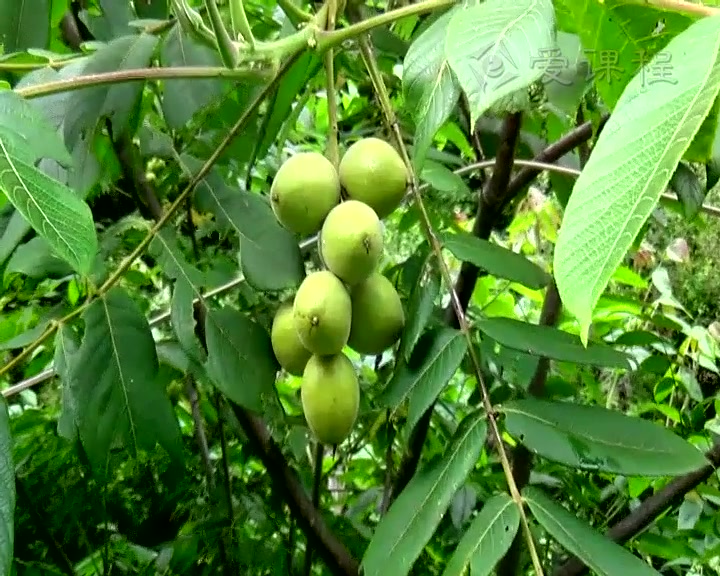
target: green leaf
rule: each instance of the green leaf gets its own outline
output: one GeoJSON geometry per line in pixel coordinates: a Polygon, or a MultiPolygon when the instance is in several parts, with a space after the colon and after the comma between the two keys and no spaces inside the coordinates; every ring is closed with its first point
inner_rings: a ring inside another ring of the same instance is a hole
{"type": "MultiPolygon", "coordinates": [[[[164,81],[162,104],[163,113],[168,126],[173,129],[182,128],[194,115],[197,111],[202,109],[215,100],[230,86],[226,81],[218,79],[169,79],[164,81]]],[[[176,24],[165,37],[160,52],[160,63],[162,67],[185,66],[222,66],[222,62],[217,52],[193,39],[182,27],[176,24]]]]}
{"type": "Polygon", "coordinates": [[[72,270],[65,261],[55,255],[45,239],[38,236],[17,247],[5,268],[5,276],[12,273],[18,273],[26,275],[32,278],[57,278],[72,274],[72,270]]]}
{"type": "Polygon", "coordinates": [[[155,344],[148,322],[136,304],[123,289],[116,287],[90,305],[83,315],[85,331],[80,348],[72,365],[70,386],[74,404],[80,408],[77,415],[79,437],[92,463],[103,470],[111,449],[118,447],[129,448],[134,452],[140,449],[153,449],[158,442],[175,459],[181,459],[183,449],[180,431],[171,402],[158,380],[158,363],[155,344]]]}
{"type": "Polygon", "coordinates": [[[66,166],[71,165],[72,159],[55,127],[48,121],[45,113],[31,102],[10,91],[0,92],[0,140],[7,153],[29,164],[33,164],[43,158],[55,160],[66,166]]]}
{"type": "MultiPolygon", "coordinates": [[[[606,105],[612,110],[630,81],[648,61],[660,51],[666,52],[665,47],[669,39],[686,29],[694,20],[684,14],[653,7],[648,3],[641,5],[631,5],[621,0],[587,0],[580,2],[573,0],[555,0],[558,12],[558,19],[565,18],[572,22],[574,29],[565,31],[577,33],[582,41],[584,52],[594,72],[592,76],[593,82],[606,105]]],[[[643,82],[648,87],[654,85],[664,91],[663,85],[678,84],[677,65],[675,58],[664,55],[660,57],[657,65],[647,67],[643,82]]]]}
{"type": "Polygon", "coordinates": [[[206,365],[207,372],[216,387],[233,402],[261,414],[269,400],[274,398],[274,382],[278,367],[272,348],[269,334],[260,326],[238,311],[228,308],[208,310],[205,326],[208,352],[208,359],[206,365]]]}
{"type": "Polygon", "coordinates": [[[276,94],[267,112],[268,117],[265,122],[263,136],[260,141],[256,156],[263,159],[278,135],[281,128],[291,116],[292,107],[298,95],[302,93],[324,64],[322,58],[313,51],[305,51],[284,75],[276,94]]]}
{"type": "Polygon", "coordinates": [[[409,397],[407,424],[408,429],[412,429],[426,409],[430,407],[442,390],[458,369],[467,350],[467,340],[461,331],[446,327],[441,327],[425,333],[416,346],[411,359],[398,365],[390,381],[377,400],[380,405],[394,410],[409,397]]]}
{"type": "Polygon", "coordinates": [[[189,358],[201,365],[205,363],[207,356],[195,332],[196,323],[194,315],[193,299],[198,295],[196,289],[184,279],[178,277],[174,286],[171,304],[171,320],[172,326],[179,343],[189,358]]]}
{"type": "Polygon", "coordinates": [[[376,528],[371,541],[366,550],[362,562],[363,576],[406,576],[435,531],[456,492],[476,463],[482,451],[487,431],[483,413],[477,412],[463,419],[442,457],[416,474],[397,498],[376,528]]]}
{"type": "Polygon", "coordinates": [[[548,285],[551,278],[542,268],[528,260],[525,256],[503,247],[465,232],[442,234],[440,239],[444,247],[460,260],[468,262],[499,278],[504,278],[523,285],[533,289],[540,289],[548,285]]]}
{"type": "MultiPolygon", "coordinates": [[[[114,134],[122,134],[130,128],[131,118],[136,111],[145,83],[144,79],[83,88],[72,93],[67,102],[67,113],[64,123],[65,141],[72,149],[83,134],[94,131],[99,122],[109,117],[114,134]]],[[[88,59],[82,71],[82,75],[87,75],[148,67],[154,54],[158,41],[158,37],[148,34],[122,36],[103,46],[88,59]]]]}
{"type": "Polygon", "coordinates": [[[86,274],[90,272],[98,247],[98,243],[92,214],[88,205],[69,188],[40,171],[31,164],[9,153],[4,141],[0,139],[0,188],[37,233],[46,240],[55,252],[64,259],[79,273],[86,274]]]}
{"type": "Polygon", "coordinates": [[[13,461],[13,444],[10,427],[10,417],[6,401],[2,398],[0,410],[0,573],[11,575],[14,555],[14,524],[16,497],[15,474],[15,465],[13,461]]]}
{"type": "Polygon", "coordinates": [[[7,54],[32,48],[40,49],[48,47],[50,36],[50,8],[51,0],[34,0],[30,1],[14,0],[2,0],[0,4],[0,44],[2,48],[1,52],[7,54]]]}
{"type": "Polygon", "coordinates": [[[564,305],[580,322],[582,340],[586,342],[594,308],[609,280],[654,208],[677,166],[720,91],[720,63],[717,58],[720,41],[720,15],[700,20],[670,42],[664,52],[670,55],[680,82],[673,85],[647,85],[642,74],[635,76],[624,92],[608,122],[599,137],[588,162],[577,181],[565,211],[555,250],[553,266],[559,291],[564,305]],[[654,128],[648,134],[648,125],[654,128]]]}
{"type": "Polygon", "coordinates": [[[699,212],[705,199],[705,192],[698,176],[687,164],[681,162],[677,167],[670,181],[669,186],[676,194],[682,207],[684,216],[688,220],[692,220],[699,212]]]}
{"type": "Polygon", "coordinates": [[[153,19],[164,20],[168,18],[169,14],[168,0],[136,0],[134,3],[138,18],[147,19],[153,19]]]}
{"type": "Polygon", "coordinates": [[[96,11],[82,10],[79,15],[81,20],[85,23],[94,38],[100,41],[110,41],[124,35],[130,34],[134,31],[129,25],[130,20],[134,19],[134,15],[130,3],[126,2],[118,2],[115,0],[95,0],[101,10],[101,15],[96,15],[96,11]]]}
{"type": "Polygon", "coordinates": [[[666,428],[652,422],[601,407],[526,398],[504,404],[501,410],[505,415],[505,428],[530,450],[545,458],[574,468],[634,476],[673,476],[685,474],[708,464],[702,452],[666,428]]]}
{"type": "Polygon", "coordinates": [[[413,164],[417,172],[421,171],[426,156],[435,135],[452,113],[460,95],[460,87],[451,70],[447,58],[444,44],[450,20],[463,6],[459,6],[451,9],[436,20],[413,41],[404,59],[402,83],[405,103],[408,110],[412,110],[415,123],[415,133],[413,149],[413,164]]]}
{"type": "Polygon", "coordinates": [[[540,356],[560,361],[609,368],[631,369],[630,357],[623,352],[602,343],[591,342],[585,347],[578,337],[553,327],[528,323],[513,318],[492,317],[479,319],[475,325],[482,332],[505,347],[536,356],[540,356]]]}
{"type": "Polygon", "coordinates": [[[442,576],[464,576],[469,573],[473,576],[489,576],[497,563],[502,558],[509,548],[517,532],[520,521],[520,514],[517,506],[509,495],[505,493],[499,493],[487,500],[481,511],[475,518],[463,536],[450,559],[442,576]]]}
{"type": "Polygon", "coordinates": [[[551,53],[555,46],[555,24],[552,0],[521,0],[509,3],[504,0],[488,0],[477,5],[455,12],[448,26],[444,49],[451,67],[469,101],[472,124],[498,101],[542,78],[547,64],[540,56],[544,53],[551,53]]]}
{"type": "Polygon", "coordinates": [[[435,301],[440,292],[441,284],[439,273],[434,267],[427,269],[426,273],[421,273],[409,299],[407,319],[400,345],[400,353],[402,358],[408,361],[419,339],[426,327],[432,315],[435,301]]]}
{"type": "Polygon", "coordinates": [[[188,263],[180,248],[180,240],[176,231],[170,228],[164,228],[154,237],[149,247],[150,254],[154,257],[165,274],[173,279],[181,279],[195,287],[199,288],[207,285],[208,283],[204,274],[194,266],[188,263]]]}
{"type": "Polygon", "coordinates": [[[32,228],[28,222],[18,210],[14,210],[0,239],[0,265],[3,265],[11,255],[26,235],[32,228]]]}
{"type": "MultiPolygon", "coordinates": [[[[240,262],[242,271],[248,283],[258,290],[281,290],[299,286],[304,276],[304,267],[302,255],[295,236],[283,228],[278,222],[273,213],[269,203],[263,196],[240,189],[227,186],[218,172],[213,169],[198,186],[195,195],[195,201],[200,211],[213,213],[224,228],[236,232],[240,239],[240,262]]],[[[198,160],[186,158],[188,166],[194,170],[198,165],[198,160]]]]}
{"type": "Polygon", "coordinates": [[[467,199],[473,194],[462,178],[442,163],[427,159],[424,163],[422,171],[420,175],[420,180],[428,184],[436,190],[450,195],[454,198],[459,199],[467,199]]]}
{"type": "Polygon", "coordinates": [[[58,434],[69,441],[75,441],[78,437],[77,418],[78,408],[74,401],[73,392],[70,388],[71,376],[71,370],[80,347],[81,341],[77,333],[70,326],[61,325],[55,337],[55,349],[53,363],[53,367],[62,384],[61,411],[58,421],[58,434]]]}
{"type": "Polygon", "coordinates": [[[600,533],[556,503],[549,498],[538,488],[530,486],[523,489],[523,496],[534,517],[561,546],[577,557],[594,572],[600,576],[618,576],[622,575],[645,576],[660,576],[660,573],[625,549],[600,533]]]}

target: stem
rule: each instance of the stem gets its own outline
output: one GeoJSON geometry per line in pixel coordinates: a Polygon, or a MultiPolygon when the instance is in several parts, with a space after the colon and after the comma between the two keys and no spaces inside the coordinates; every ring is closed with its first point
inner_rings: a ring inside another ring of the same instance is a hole
{"type": "MultiPolygon", "coordinates": [[[[333,164],[337,170],[339,166],[340,158],[338,136],[339,138],[338,121],[338,111],[335,84],[334,59],[335,52],[333,48],[329,48],[324,55],[324,60],[326,76],[326,90],[329,130],[326,153],[329,159],[333,164]]],[[[337,9],[337,4],[336,0],[328,0],[328,14],[326,30],[330,32],[334,31],[337,9]]]]}
{"type": "Polygon", "coordinates": [[[326,31],[319,31],[317,38],[317,50],[322,51],[336,47],[346,41],[357,37],[383,25],[389,24],[406,17],[426,13],[437,9],[446,8],[457,4],[459,0],[423,0],[423,1],[380,14],[369,18],[347,27],[330,32],[326,31]]]}
{"type": "Polygon", "coordinates": [[[211,24],[217,44],[218,51],[226,67],[232,69],[236,68],[239,58],[239,54],[238,49],[233,40],[230,36],[224,24],[215,0],[205,0],[205,5],[209,15],[211,24]]]}
{"type": "MultiPolygon", "coordinates": [[[[496,440],[499,455],[511,495],[518,508],[523,528],[535,570],[537,576],[543,576],[544,572],[536,549],[522,499],[513,478],[510,462],[502,441],[502,436],[496,418],[466,318],[460,301],[454,289],[452,278],[442,255],[442,247],[434,231],[424,203],[418,189],[418,181],[402,137],[381,73],[375,60],[367,36],[363,36],[359,40],[361,50],[372,81],[388,123],[392,128],[404,161],[411,176],[411,194],[420,213],[425,234],[438,262],[443,280],[449,288],[451,301],[460,329],[468,343],[468,350],[478,384],[481,390],[483,403],[492,433],[496,440]]],[[[417,4],[410,7],[421,6],[417,4]]]]}
{"type": "Polygon", "coordinates": [[[81,55],[74,54],[60,59],[51,59],[45,62],[27,63],[28,62],[22,63],[4,62],[0,61],[0,71],[7,72],[12,72],[16,73],[29,72],[36,70],[45,68],[60,69],[86,56],[85,54],[81,55]]]}
{"type": "Polygon", "coordinates": [[[245,42],[249,44],[253,51],[255,47],[255,39],[244,8],[243,0],[229,0],[231,22],[233,27],[234,33],[240,36],[245,42]]]}
{"type": "Polygon", "coordinates": [[[304,11],[291,0],[277,0],[277,4],[296,28],[297,28],[299,23],[305,22],[309,22],[313,19],[312,15],[304,11]]]}
{"type": "Polygon", "coordinates": [[[268,81],[269,70],[261,68],[242,68],[230,69],[223,67],[183,66],[181,67],[160,67],[129,69],[95,74],[89,74],[15,89],[16,93],[28,99],[77,90],[88,87],[139,80],[198,78],[217,78],[224,77],[236,79],[259,80],[268,81]]]}
{"type": "Polygon", "coordinates": [[[185,200],[208,173],[233,140],[245,127],[268,95],[273,91],[287,71],[297,59],[298,55],[288,59],[281,67],[275,76],[263,89],[245,111],[215,150],[161,218],[151,229],[140,243],[96,292],[93,297],[88,299],[84,304],[58,321],[52,322],[48,328],[32,343],[10,362],[0,369],[0,376],[5,374],[16,365],[26,358],[61,326],[83,313],[91,304],[110,290],[120,279],[137,257],[141,255],[159,231],[172,217],[183,204],[185,200]]]}

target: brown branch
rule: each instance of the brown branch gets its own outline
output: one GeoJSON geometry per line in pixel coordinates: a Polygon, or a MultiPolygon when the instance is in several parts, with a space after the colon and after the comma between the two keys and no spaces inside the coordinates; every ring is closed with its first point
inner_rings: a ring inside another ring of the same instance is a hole
{"type": "Polygon", "coordinates": [[[232,408],[241,426],[258,452],[273,482],[282,493],[293,515],[300,526],[333,573],[345,576],[359,576],[359,564],[344,545],[332,531],[318,510],[313,504],[296,473],[288,464],[280,448],[272,438],[268,429],[260,417],[233,403],[232,408]]]}
{"type": "MultiPolygon", "coordinates": [[[[506,117],[501,130],[501,142],[496,155],[496,162],[491,178],[480,195],[478,209],[472,232],[475,236],[485,239],[489,238],[493,224],[512,198],[508,195],[510,175],[512,170],[515,151],[521,125],[522,114],[511,114],[506,117]]],[[[401,462],[391,496],[393,500],[401,493],[417,470],[423,446],[427,436],[434,407],[434,403],[422,414],[411,435],[408,448],[401,462]]],[[[459,300],[462,310],[466,311],[478,277],[479,269],[471,264],[464,262],[454,288],[459,300]]],[[[445,312],[445,321],[456,330],[459,326],[457,314],[450,305],[445,312]]]]}
{"type": "MultiPolygon", "coordinates": [[[[513,451],[512,460],[513,476],[518,490],[522,490],[528,484],[533,463],[532,453],[522,444],[518,444],[513,451]]],[[[557,287],[554,281],[547,287],[539,324],[546,326],[555,326],[558,321],[562,304],[557,287]]],[[[498,576],[512,576],[516,575],[524,541],[522,534],[518,532],[508,550],[497,566],[496,571],[498,576]]],[[[550,360],[546,357],[540,357],[527,391],[530,396],[540,397],[544,394],[545,386],[550,366],[550,360]]]]}
{"type": "MultiPolygon", "coordinates": [[[[314,457],[314,467],[313,482],[312,497],[311,501],[314,507],[319,510],[323,476],[322,471],[325,450],[322,443],[316,442],[314,457]]],[[[305,576],[309,576],[312,572],[313,556],[313,549],[308,538],[308,543],[306,549],[304,571],[305,576]]]]}
{"type": "MultiPolygon", "coordinates": [[[[712,476],[720,462],[720,442],[712,447],[705,455],[711,463],[683,476],[674,479],[658,492],[647,499],[637,508],[609,529],[605,536],[619,544],[623,544],[640,533],[654,521],[666,510],[678,504],[685,495],[712,476]]],[[[581,576],[587,572],[587,567],[576,557],[572,557],[553,571],[553,576],[581,576]]]]}
{"type": "MultiPolygon", "coordinates": [[[[586,142],[593,137],[593,127],[592,122],[587,121],[547,147],[534,157],[533,160],[541,162],[554,163],[581,144],[586,142]]],[[[509,185],[509,193],[518,193],[532,182],[543,170],[528,166],[519,170],[509,185]]],[[[597,133],[599,134],[609,118],[609,115],[603,115],[597,127],[597,133]]]]}

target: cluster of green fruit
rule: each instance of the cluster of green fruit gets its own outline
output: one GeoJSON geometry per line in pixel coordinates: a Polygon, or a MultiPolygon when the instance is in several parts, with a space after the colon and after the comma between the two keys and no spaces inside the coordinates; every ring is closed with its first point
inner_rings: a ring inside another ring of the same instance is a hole
{"type": "Polygon", "coordinates": [[[290,374],[302,376],[301,401],[308,426],[318,440],[324,444],[337,445],[348,437],[357,419],[360,397],[359,383],[354,366],[343,350],[346,345],[362,355],[378,355],[396,343],[404,329],[405,318],[401,300],[393,285],[379,270],[384,244],[382,219],[388,216],[400,205],[407,187],[407,170],[399,154],[389,143],[377,138],[365,138],[351,145],[343,156],[337,169],[322,153],[304,152],[294,155],[281,166],[274,179],[270,193],[272,208],[280,224],[293,233],[304,236],[319,233],[318,250],[324,269],[307,275],[296,292],[293,301],[281,304],[274,318],[271,335],[273,349],[280,366],[290,374]]]}

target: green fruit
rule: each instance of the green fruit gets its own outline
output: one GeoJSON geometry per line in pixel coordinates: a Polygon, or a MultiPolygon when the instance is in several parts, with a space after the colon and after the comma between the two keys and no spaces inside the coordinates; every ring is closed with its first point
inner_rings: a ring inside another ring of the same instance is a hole
{"type": "Polygon", "coordinates": [[[281,367],[287,372],[295,376],[302,376],[305,367],[312,353],[303,346],[295,328],[293,314],[293,307],[291,303],[284,303],[278,309],[274,317],[271,332],[271,343],[276,358],[281,367]]]}
{"type": "Polygon", "coordinates": [[[356,421],[359,409],[360,389],[355,369],[351,361],[343,353],[331,356],[312,356],[308,362],[304,372],[301,387],[301,400],[306,421],[309,427],[319,442],[330,445],[338,445],[348,437],[356,421]]]}
{"type": "Polygon", "coordinates": [[[328,270],[310,273],[302,282],[295,296],[293,307],[293,320],[296,331],[302,344],[314,354],[321,355],[339,354],[347,342],[350,330],[352,305],[348,291],[339,279],[328,270]]]}
{"type": "Polygon", "coordinates": [[[381,220],[391,214],[400,204],[406,192],[408,179],[408,171],[399,153],[388,143],[380,139],[372,137],[360,140],[351,145],[343,156],[338,169],[340,181],[350,199],[361,201],[372,207],[381,220]]]}
{"type": "Polygon", "coordinates": [[[352,307],[352,322],[348,345],[358,353],[369,355],[378,355],[396,343],[401,336],[405,323],[405,316],[400,298],[393,284],[383,275],[379,273],[374,273],[364,282],[353,287],[351,295],[352,307]]]}
{"type": "Polygon", "coordinates": [[[317,152],[302,152],[296,154],[283,163],[276,175],[271,186],[270,196],[273,212],[280,223],[291,232],[301,235],[309,235],[318,232],[325,218],[332,208],[339,203],[341,192],[338,174],[332,163],[324,156],[317,152]]]}
{"type": "Polygon", "coordinates": [[[326,218],[321,231],[320,242],[320,252],[325,266],[339,278],[351,286],[359,283],[366,279],[378,266],[384,247],[382,224],[373,209],[366,204],[353,200],[348,200],[333,208],[326,218]]]}

